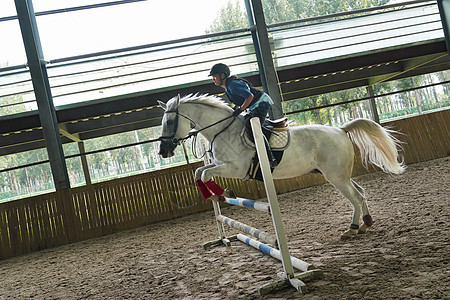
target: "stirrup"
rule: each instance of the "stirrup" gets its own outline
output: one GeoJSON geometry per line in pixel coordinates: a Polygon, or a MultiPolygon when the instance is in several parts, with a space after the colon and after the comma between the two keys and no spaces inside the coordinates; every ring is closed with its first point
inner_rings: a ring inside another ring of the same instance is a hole
{"type": "Polygon", "coordinates": [[[273,161],[272,159],[269,163],[271,168],[274,168],[278,166],[278,162],[275,158],[273,161]]]}

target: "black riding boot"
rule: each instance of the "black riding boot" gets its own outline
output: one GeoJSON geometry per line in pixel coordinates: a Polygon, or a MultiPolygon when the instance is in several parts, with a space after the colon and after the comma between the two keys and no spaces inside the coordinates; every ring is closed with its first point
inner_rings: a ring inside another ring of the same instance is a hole
{"type": "Polygon", "coordinates": [[[269,144],[269,143],[265,136],[263,136],[264,141],[268,158],[270,165],[271,168],[276,168],[274,167],[278,166],[278,163],[274,156],[269,144]]]}

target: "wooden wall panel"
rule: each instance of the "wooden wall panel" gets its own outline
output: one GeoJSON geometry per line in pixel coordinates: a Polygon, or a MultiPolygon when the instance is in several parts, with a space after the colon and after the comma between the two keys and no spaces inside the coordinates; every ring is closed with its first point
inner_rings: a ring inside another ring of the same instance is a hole
{"type": "MultiPolygon", "coordinates": [[[[212,209],[211,202],[202,199],[194,180],[194,170],[204,163],[200,162],[191,164],[113,180],[18,200],[0,204],[0,260],[14,256],[117,232],[198,212],[212,209]]],[[[440,111],[388,122],[381,124],[403,133],[397,137],[404,143],[402,153],[407,164],[420,162],[450,155],[450,110],[440,111]]],[[[265,198],[265,188],[261,182],[222,178],[215,179],[222,187],[229,187],[235,191],[237,195],[250,199],[265,198]]],[[[310,174],[296,178],[274,181],[278,193],[284,193],[326,182],[321,174],[310,174]]],[[[354,176],[375,171],[374,167],[365,168],[361,164],[358,150],[355,154],[354,176]]]]}

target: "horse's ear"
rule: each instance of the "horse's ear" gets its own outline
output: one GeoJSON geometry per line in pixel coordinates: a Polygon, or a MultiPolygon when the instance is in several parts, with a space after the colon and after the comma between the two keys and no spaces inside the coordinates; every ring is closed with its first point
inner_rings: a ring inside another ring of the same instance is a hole
{"type": "Polygon", "coordinates": [[[177,95],[176,106],[178,107],[180,100],[181,96],[180,98],[180,94],[177,95]]]}
{"type": "Polygon", "coordinates": [[[158,103],[161,108],[166,111],[167,110],[167,106],[166,103],[165,103],[161,101],[157,100],[158,103]]]}

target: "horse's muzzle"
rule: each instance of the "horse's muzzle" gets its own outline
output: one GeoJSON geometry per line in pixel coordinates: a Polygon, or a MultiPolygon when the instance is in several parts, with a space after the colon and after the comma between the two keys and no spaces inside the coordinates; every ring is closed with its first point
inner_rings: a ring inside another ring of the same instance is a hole
{"type": "Polygon", "coordinates": [[[164,158],[169,158],[173,156],[174,156],[174,149],[175,149],[177,145],[175,143],[166,141],[162,140],[164,141],[161,141],[159,155],[160,155],[164,158]]]}
{"type": "Polygon", "coordinates": [[[169,158],[173,156],[174,154],[172,150],[168,149],[167,149],[160,147],[159,155],[160,155],[164,158],[169,158]]]}

